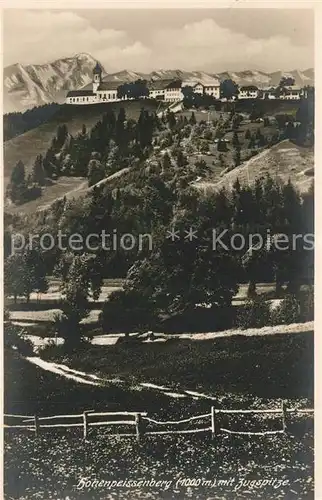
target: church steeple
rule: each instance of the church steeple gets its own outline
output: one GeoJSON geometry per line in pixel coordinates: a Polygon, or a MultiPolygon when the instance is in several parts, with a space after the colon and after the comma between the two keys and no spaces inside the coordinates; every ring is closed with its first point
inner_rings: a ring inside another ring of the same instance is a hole
{"type": "Polygon", "coordinates": [[[96,64],[93,70],[93,92],[96,92],[101,82],[102,69],[99,63],[97,61],[96,64]]]}

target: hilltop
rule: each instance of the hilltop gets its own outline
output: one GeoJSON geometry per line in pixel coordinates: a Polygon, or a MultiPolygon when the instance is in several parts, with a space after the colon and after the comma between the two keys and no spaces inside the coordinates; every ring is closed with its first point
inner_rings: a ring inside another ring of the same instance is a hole
{"type": "MultiPolygon", "coordinates": [[[[59,59],[43,65],[36,64],[24,65],[18,63],[4,68],[4,113],[20,111],[48,103],[54,102],[63,103],[68,90],[77,90],[87,86],[92,80],[92,71],[97,61],[90,54],[82,53],[71,57],[59,59]]],[[[232,79],[239,85],[246,85],[253,84],[259,87],[264,87],[278,84],[282,76],[288,76],[293,77],[297,86],[314,85],[314,70],[310,68],[304,71],[295,70],[287,72],[281,71],[270,73],[254,70],[248,70],[236,72],[228,71],[222,73],[199,71],[186,71],[179,69],[162,69],[153,71],[149,73],[144,73],[125,69],[108,75],[101,64],[103,71],[103,80],[122,83],[134,81],[138,79],[160,79],[177,78],[187,81],[191,79],[209,80],[215,78],[219,80],[232,79]]]]}

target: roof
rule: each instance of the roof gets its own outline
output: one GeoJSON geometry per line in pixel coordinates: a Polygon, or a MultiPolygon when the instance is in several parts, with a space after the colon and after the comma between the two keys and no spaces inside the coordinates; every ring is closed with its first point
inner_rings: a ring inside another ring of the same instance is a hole
{"type": "Polygon", "coordinates": [[[302,90],[301,87],[297,86],[285,86],[287,87],[283,87],[282,90],[291,91],[297,91],[297,92],[302,90]]]}
{"type": "Polygon", "coordinates": [[[182,84],[182,81],[180,80],[175,80],[171,81],[167,87],[168,88],[181,88],[182,84]]]}
{"type": "Polygon", "coordinates": [[[105,82],[101,82],[97,90],[99,91],[106,90],[117,90],[123,83],[124,82],[116,81],[103,81],[105,82]]]}
{"type": "Polygon", "coordinates": [[[242,86],[241,85],[240,90],[245,91],[256,91],[260,89],[254,85],[245,85],[247,86],[242,86]]]}
{"type": "Polygon", "coordinates": [[[196,79],[198,78],[193,79],[193,78],[185,80],[182,84],[182,86],[187,86],[194,87],[197,85],[201,85],[204,87],[219,87],[220,83],[218,79],[208,77],[210,78],[206,78],[196,79]]]}
{"type": "Polygon", "coordinates": [[[96,62],[96,64],[93,70],[94,75],[96,73],[97,73],[101,74],[102,72],[102,68],[98,62],[96,62]]]}
{"type": "Polygon", "coordinates": [[[163,90],[169,88],[181,88],[182,83],[181,80],[169,79],[159,79],[161,80],[156,80],[152,82],[149,82],[148,85],[149,90],[163,90]]]}
{"type": "Polygon", "coordinates": [[[66,97],[74,97],[91,96],[95,96],[95,95],[92,90],[74,90],[68,92],[66,97]]]}

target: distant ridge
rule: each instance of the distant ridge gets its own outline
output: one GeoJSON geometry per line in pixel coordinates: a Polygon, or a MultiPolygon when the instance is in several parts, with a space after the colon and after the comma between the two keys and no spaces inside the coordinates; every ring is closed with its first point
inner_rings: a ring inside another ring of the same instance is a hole
{"type": "MultiPolygon", "coordinates": [[[[81,53],[71,57],[59,59],[50,63],[39,65],[22,65],[18,63],[4,68],[4,113],[27,110],[26,109],[52,102],[63,103],[67,90],[76,90],[90,85],[92,78],[92,72],[97,60],[87,53],[81,53]]],[[[183,71],[179,69],[157,70],[147,73],[136,72],[125,69],[108,75],[102,65],[103,71],[103,79],[109,81],[129,82],[140,78],[147,79],[179,78],[186,81],[217,79],[221,81],[230,78],[240,85],[246,85],[253,84],[259,87],[276,86],[279,82],[282,76],[290,76],[295,79],[296,86],[314,85],[314,69],[312,68],[302,71],[296,69],[288,72],[280,71],[269,73],[253,70],[248,70],[236,72],[232,71],[217,73],[198,71],[183,71]]]]}

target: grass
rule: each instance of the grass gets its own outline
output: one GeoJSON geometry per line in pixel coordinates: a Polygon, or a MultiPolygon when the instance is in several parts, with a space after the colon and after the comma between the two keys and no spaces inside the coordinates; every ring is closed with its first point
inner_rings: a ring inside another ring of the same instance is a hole
{"type": "MultiPolygon", "coordinates": [[[[193,498],[199,500],[207,498],[244,499],[259,498],[282,499],[295,495],[304,499],[313,498],[313,433],[312,418],[291,418],[286,435],[258,437],[230,436],[222,433],[212,442],[210,433],[193,437],[147,437],[138,445],[133,438],[111,438],[106,428],[90,431],[89,442],[83,443],[80,429],[66,431],[44,430],[39,440],[23,431],[5,431],[5,489],[7,497],[22,500],[42,498],[97,499],[107,498],[116,499],[152,500],[193,498]],[[118,480],[125,479],[168,479],[171,483],[168,490],[151,488],[104,488],[77,490],[76,486],[83,477],[91,479],[118,480]],[[286,483],[277,489],[267,486],[261,490],[247,485],[234,490],[240,479],[271,479],[281,479],[286,483]],[[176,485],[178,478],[201,478],[202,484],[192,488],[176,485]],[[203,481],[234,478],[234,486],[209,486],[203,481]]],[[[147,411],[152,418],[173,420],[210,411],[210,400],[188,398],[176,400],[152,390],[135,390],[135,384],[140,381],[157,383],[210,393],[216,397],[216,406],[225,408],[278,407],[283,397],[291,406],[312,407],[313,391],[313,333],[248,339],[235,338],[198,342],[175,342],[158,345],[133,345],[121,344],[109,347],[87,348],[63,360],[75,368],[103,374],[110,378],[111,373],[129,381],[132,385],[108,385],[100,387],[83,386],[38,369],[12,352],[5,353],[5,412],[50,415],[68,412],[76,413],[85,409],[136,410],[147,411]]],[[[221,423],[228,429],[281,429],[281,418],[230,417],[221,423]]]]}
{"type": "Polygon", "coordinates": [[[312,181],[312,176],[305,173],[314,167],[314,152],[312,148],[307,148],[296,145],[288,140],[284,140],[242,164],[238,167],[223,175],[219,180],[217,174],[208,180],[196,184],[197,187],[211,189],[218,189],[225,187],[229,189],[238,178],[241,183],[250,183],[269,172],[273,176],[278,176],[285,184],[290,179],[297,189],[302,192],[306,192],[312,181]]]}
{"type": "Polygon", "coordinates": [[[55,201],[59,198],[66,196],[65,198],[76,197],[78,193],[83,191],[88,188],[88,180],[82,177],[60,177],[57,181],[52,181],[50,185],[46,186],[43,190],[42,196],[36,199],[18,206],[10,205],[6,208],[7,213],[17,214],[21,212],[31,214],[47,208],[55,201]]]}
{"type": "MultiPolygon", "coordinates": [[[[12,298],[6,298],[6,306],[11,310],[11,318],[13,321],[26,322],[52,322],[54,318],[54,314],[60,311],[59,307],[61,300],[61,293],[59,289],[59,282],[55,279],[50,279],[48,292],[44,294],[31,293],[29,305],[25,302],[19,302],[15,305],[12,298]]],[[[90,303],[92,310],[85,322],[94,324],[97,323],[98,315],[101,309],[102,304],[106,301],[112,292],[119,290],[122,286],[122,279],[106,279],[103,284],[101,293],[98,301],[90,303]]],[[[233,305],[237,305],[243,303],[247,297],[247,293],[248,285],[241,284],[238,292],[234,298],[233,305]]],[[[274,284],[264,283],[257,286],[257,294],[265,293],[266,294],[274,292],[274,284]]]]}
{"type": "Polygon", "coordinates": [[[160,384],[170,381],[173,389],[182,387],[193,390],[201,390],[219,395],[248,393],[257,398],[267,399],[288,397],[313,399],[313,334],[308,332],[262,337],[248,337],[238,336],[201,341],[175,340],[160,344],[134,344],[120,343],[113,346],[91,346],[81,353],[70,357],[68,362],[74,368],[97,373],[108,378],[125,378],[135,384],[143,381],[160,384]]]}
{"type": "Polygon", "coordinates": [[[32,437],[14,435],[6,440],[5,455],[5,491],[8,497],[21,500],[45,498],[67,498],[71,500],[103,498],[133,500],[188,499],[203,500],[207,498],[243,499],[247,500],[260,498],[279,499],[291,498],[292,493],[302,499],[313,499],[313,450],[313,442],[310,430],[301,428],[296,436],[292,435],[248,439],[221,435],[213,443],[208,436],[200,438],[167,437],[145,438],[144,443],[139,446],[132,438],[112,439],[103,431],[96,431],[88,443],[84,443],[77,432],[47,433],[45,438],[36,440],[32,437]],[[106,486],[80,489],[84,479],[109,481],[132,480],[162,480],[168,482],[166,488],[146,487],[118,488],[106,486]],[[278,479],[284,485],[277,488],[270,486],[260,488],[240,486],[240,480],[278,479]],[[202,484],[190,488],[177,482],[187,478],[199,480],[202,484]],[[224,479],[233,481],[229,486],[217,482],[224,479]]]}
{"type": "MultiPolygon", "coordinates": [[[[74,135],[81,131],[82,125],[85,124],[88,130],[96,124],[103,114],[112,108],[116,114],[122,106],[124,107],[128,118],[137,119],[143,106],[148,109],[155,109],[158,105],[157,101],[145,100],[143,101],[135,101],[82,106],[62,105],[59,110],[49,122],[5,142],[4,145],[4,187],[8,184],[12,170],[16,163],[20,160],[24,162],[27,171],[30,171],[37,155],[41,154],[44,155],[49,147],[53,138],[56,133],[58,125],[66,123],[69,132],[74,135]]],[[[64,195],[64,190],[61,190],[60,196],[64,195]]]]}

